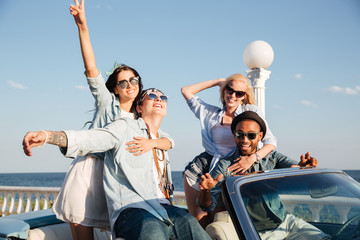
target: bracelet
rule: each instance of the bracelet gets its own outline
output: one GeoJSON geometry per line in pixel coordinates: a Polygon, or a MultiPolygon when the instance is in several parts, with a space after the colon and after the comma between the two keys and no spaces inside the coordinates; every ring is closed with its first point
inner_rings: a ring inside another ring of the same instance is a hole
{"type": "Polygon", "coordinates": [[[37,147],[40,148],[44,148],[42,147],[46,144],[48,137],[48,133],[46,131],[42,130],[40,130],[40,132],[44,132],[46,136],[45,139],[44,143],[43,143],[39,146],[37,147]]]}

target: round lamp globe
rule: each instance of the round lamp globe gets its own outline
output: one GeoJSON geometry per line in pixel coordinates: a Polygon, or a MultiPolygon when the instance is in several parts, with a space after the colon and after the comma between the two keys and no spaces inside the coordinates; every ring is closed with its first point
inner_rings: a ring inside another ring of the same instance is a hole
{"type": "Polygon", "coordinates": [[[272,64],[274,57],[274,53],[272,48],[268,43],[264,41],[258,40],[259,41],[254,41],[249,44],[244,50],[243,59],[245,63],[249,69],[261,68],[266,69],[272,64]]]}

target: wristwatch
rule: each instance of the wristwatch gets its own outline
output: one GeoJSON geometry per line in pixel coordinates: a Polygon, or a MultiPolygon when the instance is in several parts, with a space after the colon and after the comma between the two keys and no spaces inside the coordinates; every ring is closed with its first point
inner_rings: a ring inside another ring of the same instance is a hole
{"type": "Polygon", "coordinates": [[[256,161],[258,164],[261,159],[261,157],[257,154],[259,153],[255,152],[256,158],[257,159],[256,161]]]}

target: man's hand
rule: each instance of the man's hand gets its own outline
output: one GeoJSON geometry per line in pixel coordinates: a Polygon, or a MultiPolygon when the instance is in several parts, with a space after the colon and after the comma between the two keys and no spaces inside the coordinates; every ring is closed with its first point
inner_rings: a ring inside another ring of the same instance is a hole
{"type": "Polygon", "coordinates": [[[24,136],[23,143],[22,142],[24,153],[28,156],[32,156],[32,153],[31,148],[39,146],[43,144],[45,144],[46,134],[46,133],[42,131],[37,131],[39,132],[29,132],[24,136]]]}
{"type": "Polygon", "coordinates": [[[217,183],[222,179],[223,175],[224,174],[219,174],[216,179],[214,179],[209,175],[211,174],[207,173],[206,174],[201,176],[201,179],[199,183],[199,188],[200,190],[209,191],[216,186],[217,183]]]}
{"type": "Polygon", "coordinates": [[[306,167],[310,166],[315,167],[319,164],[318,163],[317,159],[314,158],[310,156],[310,152],[308,152],[304,155],[301,155],[300,158],[300,162],[297,164],[301,167],[306,167]]]}
{"type": "Polygon", "coordinates": [[[140,155],[150,150],[155,147],[151,140],[148,139],[143,137],[134,137],[134,141],[127,142],[126,145],[129,146],[125,149],[136,156],[140,155]]]}
{"type": "Polygon", "coordinates": [[[243,173],[251,167],[254,162],[256,162],[256,156],[257,155],[253,154],[249,156],[242,156],[234,161],[234,162],[228,169],[229,172],[233,175],[240,173],[243,173]]]}

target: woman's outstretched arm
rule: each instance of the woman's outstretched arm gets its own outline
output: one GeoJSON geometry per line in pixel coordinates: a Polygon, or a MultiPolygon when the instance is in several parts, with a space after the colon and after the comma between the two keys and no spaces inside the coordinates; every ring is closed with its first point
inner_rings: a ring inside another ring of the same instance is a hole
{"type": "Polygon", "coordinates": [[[84,4],[85,4],[85,0],[81,0],[79,5],[79,0],[74,0],[75,2],[75,6],[73,5],[70,6],[70,12],[73,16],[78,29],[80,44],[85,70],[85,72],[86,76],[91,78],[96,77],[98,76],[99,72],[96,66],[96,64],[94,52],[91,43],[90,39],[89,32],[87,25],[85,13],[85,9],[84,4]]]}

